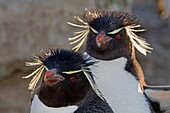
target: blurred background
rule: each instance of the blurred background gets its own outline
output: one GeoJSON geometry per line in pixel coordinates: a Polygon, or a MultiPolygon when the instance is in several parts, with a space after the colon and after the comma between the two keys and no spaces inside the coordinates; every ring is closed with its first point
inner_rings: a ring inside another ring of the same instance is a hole
{"type": "Polygon", "coordinates": [[[38,52],[42,49],[46,50],[51,47],[53,48],[58,47],[68,49],[70,49],[69,43],[67,40],[68,37],[72,36],[75,29],[65,23],[68,21],[73,21],[73,15],[80,15],[82,11],[86,8],[92,7],[96,8],[114,10],[123,10],[132,12],[136,16],[137,16],[147,31],[141,34],[142,37],[146,38],[147,42],[149,42],[154,49],[150,55],[149,53],[146,57],[141,54],[137,52],[137,57],[139,61],[143,68],[147,83],[153,85],[161,85],[170,84],[170,18],[168,18],[170,10],[170,0],[102,0],[37,0],[0,0],[0,113],[26,113],[29,105],[30,91],[27,90],[28,82],[29,84],[30,79],[22,79],[22,76],[26,76],[33,71],[33,68],[25,67],[24,62],[29,61],[34,57],[32,56],[40,53],[38,52]]]}

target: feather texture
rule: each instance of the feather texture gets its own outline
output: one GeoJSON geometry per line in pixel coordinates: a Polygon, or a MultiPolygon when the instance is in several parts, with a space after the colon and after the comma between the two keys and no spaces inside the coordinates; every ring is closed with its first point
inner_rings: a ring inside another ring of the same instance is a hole
{"type": "MultiPolygon", "coordinates": [[[[152,52],[150,51],[154,49],[148,46],[151,45],[145,41],[145,40],[134,33],[135,32],[142,32],[146,30],[144,29],[140,29],[141,27],[141,25],[137,24],[136,19],[134,19],[134,17],[127,13],[115,11],[99,10],[90,10],[86,9],[83,15],[84,18],[82,19],[79,17],[78,16],[74,17],[76,23],[66,22],[70,25],[74,27],[80,28],[84,29],[81,31],[75,32],[75,36],[71,38],[68,38],[69,41],[71,41],[70,44],[77,44],[71,49],[77,51],[80,49],[80,48],[85,42],[91,29],[94,33],[98,33],[98,31],[91,26],[91,22],[95,23],[97,25],[98,23],[96,22],[103,22],[102,20],[107,20],[106,22],[110,21],[111,20],[114,22],[112,23],[105,23],[107,28],[109,25],[116,28],[115,22],[116,21],[118,22],[116,22],[119,26],[118,28],[108,32],[108,34],[115,34],[119,32],[124,29],[125,29],[129,39],[130,39],[131,42],[138,51],[145,55],[148,53],[146,52],[152,52]],[[99,21],[101,17],[102,19],[100,20],[102,21],[99,21]]],[[[100,27],[99,25],[98,27],[100,27]]],[[[108,29],[110,29],[109,27],[108,29]]]]}
{"type": "MultiPolygon", "coordinates": [[[[74,70],[64,71],[61,73],[69,74],[73,74],[77,73],[82,72],[84,73],[92,88],[97,95],[103,100],[105,100],[104,98],[97,87],[92,77],[90,76],[93,76],[89,73],[91,73],[88,67],[89,66],[90,66],[97,62],[93,60],[92,59],[92,58],[87,55],[83,55],[76,53],[73,50],[72,52],[65,50],[58,49],[55,51],[50,49],[48,52],[45,52],[43,49],[41,52],[42,55],[38,57],[35,57],[34,62],[25,62],[26,66],[41,66],[34,71],[30,74],[22,78],[28,78],[33,77],[29,84],[28,89],[33,91],[35,88],[42,75],[44,71],[48,71],[49,69],[47,67],[46,60],[47,60],[52,63],[54,63],[54,64],[51,65],[55,65],[55,61],[59,63],[60,65],[60,63],[66,67],[67,69],[78,68],[78,70],[74,70]],[[73,64],[73,65],[69,67],[68,64],[69,66],[68,62],[69,63],[73,64]],[[75,63],[70,63],[73,62],[75,63]],[[66,61],[67,63],[65,63],[66,61]],[[77,68],[76,66],[77,64],[77,68]]],[[[61,65],[60,66],[61,68],[61,65]]]]}
{"type": "Polygon", "coordinates": [[[75,19],[82,25],[71,23],[72,22],[67,22],[69,25],[80,28],[83,28],[84,30],[77,32],[74,33],[77,35],[71,38],[68,38],[69,41],[73,41],[71,42],[69,43],[72,44],[78,43],[74,48],[73,46],[72,50],[78,51],[85,41],[87,37],[87,34],[88,36],[90,29],[90,25],[89,27],[88,23],[84,22],[81,18],[80,20],[80,17],[75,17],[75,19]]]}

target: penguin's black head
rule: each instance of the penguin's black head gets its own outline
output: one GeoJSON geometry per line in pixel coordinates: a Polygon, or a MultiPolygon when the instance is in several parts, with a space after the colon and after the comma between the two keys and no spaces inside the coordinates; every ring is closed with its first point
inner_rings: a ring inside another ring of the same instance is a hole
{"type": "MultiPolygon", "coordinates": [[[[143,29],[140,29],[140,26],[138,21],[134,16],[129,13],[116,11],[100,10],[96,10],[90,9],[92,10],[86,10],[83,14],[82,19],[78,18],[80,17],[75,17],[76,22],[78,23],[77,26],[75,24],[69,23],[70,25],[89,30],[86,32],[84,32],[84,35],[80,33],[83,36],[78,36],[81,38],[84,36],[86,38],[85,47],[86,51],[89,55],[98,59],[107,60],[109,60],[121,57],[128,57],[131,53],[131,49],[133,44],[139,51],[143,51],[145,55],[146,51],[145,49],[148,49],[144,43],[146,42],[142,42],[140,37],[133,33],[134,32],[138,31],[143,31],[143,29]],[[141,48],[143,49],[144,47],[144,50],[140,50],[141,48]],[[78,25],[83,24],[80,26],[78,25]]],[[[70,38],[71,41],[77,38],[75,37],[71,38],[73,39],[70,38]]]]}
{"type": "Polygon", "coordinates": [[[70,51],[62,49],[59,49],[55,50],[49,50],[49,52],[39,57],[44,64],[47,68],[48,69],[45,73],[44,78],[44,82],[50,85],[54,85],[55,84],[55,80],[56,78],[56,83],[61,81],[66,82],[66,81],[74,84],[80,80],[85,77],[82,70],[84,68],[94,64],[95,63],[91,58],[86,55],[79,54],[73,51],[70,51]]]}
{"type": "Polygon", "coordinates": [[[51,50],[43,55],[38,57],[40,58],[40,59],[46,67],[47,68],[45,73],[44,76],[39,93],[39,96],[40,100],[48,106],[54,107],[58,107],[70,105],[74,104],[84,98],[87,93],[91,88],[90,84],[83,71],[81,70],[85,69],[88,70],[88,66],[93,65],[95,62],[89,57],[85,55],[79,54],[72,51],[65,50],[61,49],[56,49],[58,50],[51,50]]]}

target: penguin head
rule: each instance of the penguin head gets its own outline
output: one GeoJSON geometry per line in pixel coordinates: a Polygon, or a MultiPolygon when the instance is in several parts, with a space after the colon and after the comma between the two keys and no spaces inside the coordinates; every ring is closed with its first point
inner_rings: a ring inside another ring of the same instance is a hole
{"type": "Polygon", "coordinates": [[[50,50],[47,52],[42,51],[42,54],[35,58],[36,63],[27,63],[27,65],[36,65],[40,64],[41,66],[31,74],[27,76],[27,79],[31,75],[35,75],[31,81],[29,85],[29,89],[34,89],[37,83],[36,81],[38,81],[40,77],[38,76],[42,76],[42,81],[40,82],[40,86],[38,89],[38,93],[37,93],[40,100],[46,105],[52,107],[61,107],[65,106],[74,105],[78,102],[85,98],[88,92],[92,91],[92,87],[91,83],[93,83],[93,77],[88,67],[92,65],[96,62],[92,58],[88,56],[83,54],[79,54],[73,51],[70,51],[62,49],[58,49],[54,50],[50,50]],[[91,79],[90,81],[88,78],[89,76],[91,79]],[[33,88],[31,87],[34,86],[33,88]]]}
{"type": "MultiPolygon", "coordinates": [[[[94,15],[100,15],[96,18],[91,18],[90,15],[85,16],[88,18],[88,22],[91,27],[89,34],[87,38],[86,47],[86,51],[91,55],[100,59],[107,60],[118,58],[124,56],[126,56],[130,51],[130,42],[127,37],[126,31],[122,28],[128,25],[136,24],[137,22],[137,20],[132,16],[129,13],[108,11],[104,10],[93,10],[89,12],[93,14],[94,15]]],[[[85,12],[85,13],[89,14],[90,13],[85,12]]]]}
{"type": "MultiPolygon", "coordinates": [[[[57,86],[61,84],[62,83],[65,85],[69,85],[66,87],[71,87],[68,89],[72,89],[76,86],[77,87],[83,86],[86,87],[86,86],[82,84],[88,84],[88,79],[87,81],[86,77],[83,72],[83,68],[87,68],[89,66],[94,64],[94,61],[89,57],[88,56],[76,53],[74,51],[70,51],[61,49],[56,49],[58,50],[51,50],[45,55],[39,57],[44,64],[47,68],[49,70],[46,70],[46,71],[43,78],[43,83],[50,86],[57,86]]],[[[86,89],[84,88],[83,88],[79,90],[86,89]]]]}
{"type": "MultiPolygon", "coordinates": [[[[90,9],[92,10],[87,10],[83,13],[82,18],[82,19],[79,17],[75,17],[77,24],[69,23],[70,25],[84,29],[84,31],[76,32],[77,33],[81,34],[69,39],[70,40],[75,40],[79,35],[79,39],[83,38],[84,36],[85,40],[85,48],[87,53],[94,57],[99,59],[108,60],[115,59],[121,57],[127,57],[132,53],[132,49],[134,46],[142,53],[146,55],[146,52],[148,52],[150,48],[146,45],[149,45],[141,38],[134,33],[135,32],[140,32],[145,30],[141,28],[139,23],[136,17],[129,13],[125,12],[116,11],[100,10],[90,9]],[[86,33],[85,31],[86,28],[86,33]]],[[[74,46],[76,47],[72,49],[78,49],[79,46],[74,46]]],[[[77,41],[74,41],[71,44],[75,42],[77,41]]],[[[78,38],[77,40],[78,43],[78,38]]]]}

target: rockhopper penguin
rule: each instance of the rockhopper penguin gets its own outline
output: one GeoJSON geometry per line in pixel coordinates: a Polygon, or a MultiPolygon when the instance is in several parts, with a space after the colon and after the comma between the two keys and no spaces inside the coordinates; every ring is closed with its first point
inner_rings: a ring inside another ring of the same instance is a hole
{"type": "Polygon", "coordinates": [[[112,109],[109,106],[96,87],[94,82],[93,80],[93,76],[88,67],[94,65],[95,61],[86,55],[79,54],[72,51],[65,50],[61,49],[57,49],[55,50],[49,50],[48,52],[44,52],[39,56],[35,58],[35,62],[26,62],[27,67],[28,66],[32,66],[39,65],[40,67],[32,73],[24,78],[28,78],[32,76],[34,76],[32,80],[29,85],[29,89],[34,91],[35,92],[32,99],[30,109],[30,113],[113,113],[112,109]],[[35,89],[36,85],[39,80],[42,75],[42,81],[40,81],[40,86],[35,89]]]}
{"type": "MultiPolygon", "coordinates": [[[[140,65],[136,59],[135,52],[135,48],[144,55],[152,49],[146,41],[135,33],[144,31],[146,30],[142,29],[136,17],[131,14],[126,12],[116,11],[101,10],[91,9],[90,10],[86,9],[81,17],[75,15],[75,23],[68,22],[68,24],[78,28],[81,28],[82,30],[74,33],[76,36],[69,38],[70,44],[78,44],[72,50],[78,51],[81,46],[85,43],[85,53],[99,61],[95,66],[91,66],[91,72],[98,76],[95,79],[97,86],[104,96],[108,102],[110,106],[114,109],[115,113],[149,113],[153,112],[154,107],[151,107],[152,104],[156,102],[156,103],[160,104],[160,100],[155,101],[154,96],[150,95],[144,92],[144,86],[148,87],[147,86],[146,81],[145,83],[143,72],[140,65]]],[[[163,108],[154,111],[161,112],[166,107],[159,106],[163,108]]],[[[164,104],[170,107],[170,102],[164,104]]],[[[150,90],[155,89],[150,87],[150,90]]],[[[170,96],[168,100],[170,101],[170,96]]]]}

